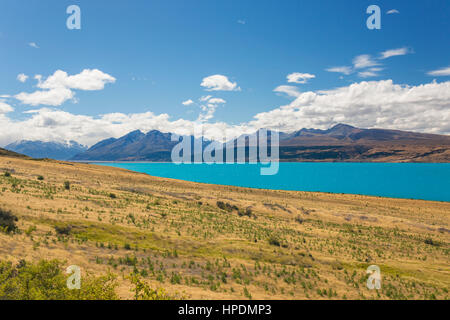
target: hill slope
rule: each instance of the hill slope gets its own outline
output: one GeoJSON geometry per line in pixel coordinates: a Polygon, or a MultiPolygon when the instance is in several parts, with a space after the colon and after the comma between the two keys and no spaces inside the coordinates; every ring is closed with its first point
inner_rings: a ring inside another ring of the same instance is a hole
{"type": "Polygon", "coordinates": [[[448,251],[450,247],[450,203],[381,198],[364,196],[261,190],[202,184],[159,178],[115,168],[82,164],[25,160],[0,157],[0,168],[13,172],[10,178],[0,174],[0,208],[17,216],[20,233],[7,235],[0,232],[0,261],[12,261],[15,265],[22,259],[35,262],[45,258],[65,261],[64,268],[70,265],[80,266],[83,274],[104,275],[109,270],[116,274],[120,283],[117,293],[123,298],[132,298],[129,275],[138,273],[153,288],[163,287],[171,293],[179,292],[189,299],[368,299],[448,299],[449,278],[448,251]],[[369,265],[379,265],[382,275],[382,288],[378,291],[366,289],[366,270],[369,265]],[[65,188],[65,180],[70,182],[69,190],[65,188]]]}

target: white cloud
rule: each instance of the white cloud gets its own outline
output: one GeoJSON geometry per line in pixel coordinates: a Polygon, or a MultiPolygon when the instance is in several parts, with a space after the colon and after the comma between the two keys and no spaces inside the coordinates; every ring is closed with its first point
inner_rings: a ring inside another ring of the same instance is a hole
{"type": "MultiPolygon", "coordinates": [[[[204,122],[205,137],[210,138],[218,137],[224,129],[229,129],[237,136],[243,133],[249,133],[261,128],[277,129],[288,133],[305,127],[325,129],[337,123],[345,123],[364,128],[386,128],[433,133],[450,134],[450,81],[440,83],[434,82],[415,86],[399,85],[390,80],[357,83],[332,90],[301,93],[294,101],[271,111],[257,114],[250,122],[245,122],[238,125],[231,125],[221,122],[204,122]]],[[[8,128],[8,130],[2,130],[0,136],[0,147],[20,139],[51,141],[63,141],[74,140],[87,145],[91,145],[105,138],[118,137],[138,129],[143,131],[156,130],[181,134],[192,134],[192,129],[196,122],[182,119],[173,120],[166,114],[156,115],[150,112],[135,114],[112,113],[95,117],[73,114],[59,110],[42,108],[27,112],[28,117],[21,120],[12,120],[4,114],[0,114],[0,128],[8,128]]],[[[203,114],[198,119],[203,122],[213,117],[217,105],[207,103],[202,108],[203,114]]]]}
{"type": "Polygon", "coordinates": [[[38,91],[31,93],[22,92],[15,96],[14,97],[22,103],[33,106],[44,105],[55,106],[59,106],[68,100],[74,97],[75,93],[69,89],[61,87],[62,88],[55,88],[50,90],[38,91]]]}
{"type": "Polygon", "coordinates": [[[199,115],[197,121],[204,122],[205,122],[213,118],[216,110],[219,106],[220,104],[224,104],[227,102],[226,101],[220,98],[210,98],[206,104],[200,106],[202,112],[199,115]]]}
{"type": "Polygon", "coordinates": [[[450,76],[450,65],[449,67],[445,67],[440,69],[428,72],[427,74],[431,76],[450,76]]]}
{"type": "Polygon", "coordinates": [[[410,86],[394,84],[392,80],[375,81],[355,83],[349,86],[327,91],[313,92],[304,92],[291,103],[268,112],[257,114],[254,120],[248,123],[251,127],[277,129],[284,131],[293,131],[304,127],[325,129],[337,123],[345,123],[364,128],[371,128],[375,127],[424,132],[450,134],[450,81],[441,83],[434,82],[416,86],[410,86]]]}
{"type": "Polygon", "coordinates": [[[364,71],[358,72],[358,76],[362,78],[364,78],[375,77],[380,76],[379,71],[381,71],[384,69],[382,68],[369,68],[369,69],[364,71]]]}
{"type": "Polygon", "coordinates": [[[353,60],[353,64],[355,69],[358,69],[370,67],[374,66],[379,65],[377,62],[372,59],[370,55],[364,54],[365,55],[360,55],[355,57],[353,60]]]}
{"type": "Polygon", "coordinates": [[[243,25],[247,24],[246,23],[246,21],[241,19],[236,22],[243,25]]]}
{"type": "Polygon", "coordinates": [[[399,56],[408,54],[410,51],[408,48],[404,47],[402,48],[387,50],[381,53],[381,58],[379,59],[384,59],[389,58],[395,56],[399,56]]]}
{"type": "Polygon", "coordinates": [[[235,81],[234,83],[230,81],[229,80],[226,76],[217,74],[219,75],[214,75],[207,77],[204,78],[201,84],[202,87],[206,88],[207,91],[239,91],[240,89],[241,88],[237,87],[237,83],[235,81]]]}
{"type": "Polygon", "coordinates": [[[288,96],[296,98],[297,97],[301,94],[297,87],[293,86],[286,85],[283,85],[279,86],[273,90],[274,92],[287,94],[288,96]]]}
{"type": "Polygon", "coordinates": [[[188,106],[194,104],[194,102],[190,99],[188,100],[187,100],[181,103],[185,106],[188,106]]]}
{"type": "Polygon", "coordinates": [[[30,42],[29,45],[29,46],[37,49],[40,47],[34,42],[30,42]]]}
{"type": "Polygon", "coordinates": [[[71,76],[70,76],[65,72],[61,70],[57,70],[54,74],[50,76],[43,82],[39,81],[38,88],[45,89],[66,88],[73,89],[89,91],[98,90],[103,90],[106,83],[113,83],[117,80],[115,78],[97,69],[84,69],[81,73],[71,76]]]}
{"type": "Polygon", "coordinates": [[[396,9],[392,9],[388,11],[387,10],[387,14],[399,14],[400,12],[396,9]]]}
{"type": "Polygon", "coordinates": [[[74,90],[82,90],[86,91],[103,90],[107,83],[113,83],[117,80],[115,78],[97,69],[84,69],[81,73],[70,76],[65,72],[61,70],[57,70],[44,81],[42,81],[42,76],[36,74],[34,78],[38,81],[37,87],[45,90],[39,90],[32,93],[23,92],[16,95],[14,97],[23,103],[33,106],[41,105],[56,106],[61,105],[68,100],[72,99],[76,102],[74,90]]]}
{"type": "Polygon", "coordinates": [[[352,72],[352,68],[347,66],[341,66],[339,67],[334,67],[326,69],[326,71],[330,72],[341,73],[345,75],[350,75],[352,72]]]}
{"type": "Polygon", "coordinates": [[[207,101],[211,104],[223,104],[227,102],[223,99],[219,98],[212,98],[207,101]]]}
{"type": "Polygon", "coordinates": [[[4,114],[6,113],[13,112],[14,110],[14,108],[8,104],[2,101],[0,101],[0,114],[4,114]]]}
{"type": "Polygon", "coordinates": [[[25,83],[29,77],[26,74],[22,73],[17,76],[17,80],[23,83],[25,83]]]}
{"type": "Polygon", "coordinates": [[[198,100],[202,102],[207,101],[213,97],[210,95],[206,95],[208,96],[203,96],[198,100]]]}
{"type": "Polygon", "coordinates": [[[307,73],[302,73],[294,72],[296,73],[292,73],[287,76],[288,83],[294,83],[303,84],[307,83],[308,80],[316,77],[315,75],[307,73]]]}

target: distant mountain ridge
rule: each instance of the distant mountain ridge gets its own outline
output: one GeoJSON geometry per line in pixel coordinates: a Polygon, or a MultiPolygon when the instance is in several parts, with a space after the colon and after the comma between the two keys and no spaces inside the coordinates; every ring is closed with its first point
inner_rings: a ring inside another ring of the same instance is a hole
{"type": "Polygon", "coordinates": [[[5,147],[5,149],[25,155],[34,158],[49,158],[59,160],[66,160],[70,159],[76,155],[83,152],[87,150],[88,148],[74,141],[66,143],[22,140],[10,144],[5,147]]]}
{"type": "MultiPolygon", "coordinates": [[[[73,157],[72,160],[119,161],[157,161],[166,162],[171,160],[171,155],[173,147],[179,143],[179,141],[171,141],[172,133],[165,133],[155,130],[150,131],[145,134],[138,129],[125,135],[119,138],[111,138],[101,141],[90,148],[86,151],[73,157]]],[[[192,147],[195,139],[190,136],[192,147]]],[[[202,145],[206,145],[209,141],[204,141],[202,145]]]]}
{"type": "MultiPolygon", "coordinates": [[[[290,133],[280,132],[280,161],[296,162],[301,161],[358,162],[450,162],[450,136],[443,135],[429,134],[382,129],[363,129],[344,124],[338,124],[327,130],[313,129],[303,129],[290,133]]],[[[110,138],[99,142],[86,151],[75,156],[71,160],[88,161],[151,161],[171,162],[171,150],[178,142],[171,141],[171,134],[153,130],[145,134],[138,130],[119,138],[110,138]]]]}

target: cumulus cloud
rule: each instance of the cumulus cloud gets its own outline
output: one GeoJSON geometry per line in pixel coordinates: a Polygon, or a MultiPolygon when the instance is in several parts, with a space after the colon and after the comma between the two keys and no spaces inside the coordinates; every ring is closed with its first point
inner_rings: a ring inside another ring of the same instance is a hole
{"type": "Polygon", "coordinates": [[[202,109],[202,114],[196,122],[182,119],[173,120],[166,114],[157,115],[150,112],[134,114],[112,113],[95,117],[73,114],[59,110],[44,108],[28,111],[27,118],[20,120],[13,120],[0,112],[0,128],[9,128],[0,134],[0,145],[4,145],[20,139],[51,141],[63,141],[74,140],[87,145],[91,145],[105,138],[118,137],[138,129],[143,131],[156,130],[176,133],[180,135],[192,134],[192,129],[199,121],[203,123],[205,137],[209,139],[218,138],[226,128],[237,136],[244,133],[250,133],[260,128],[276,129],[285,132],[291,132],[305,127],[312,128],[326,129],[338,123],[345,123],[364,128],[385,128],[433,133],[450,134],[450,81],[440,83],[436,82],[413,86],[395,84],[392,80],[366,81],[331,90],[302,92],[290,103],[268,112],[258,113],[251,121],[232,126],[222,122],[204,122],[211,118],[219,104],[205,103],[202,109]]]}
{"type": "Polygon", "coordinates": [[[0,114],[4,114],[6,113],[13,112],[14,110],[14,108],[8,104],[2,101],[0,101],[0,114]]]}
{"type": "Polygon", "coordinates": [[[185,106],[189,106],[195,103],[190,99],[188,100],[187,100],[181,103],[185,106]]]}
{"type": "Polygon", "coordinates": [[[361,82],[333,90],[303,93],[290,104],[271,111],[257,114],[254,120],[248,123],[252,127],[276,129],[283,131],[293,131],[303,127],[324,129],[338,123],[345,123],[359,127],[368,128],[377,127],[424,132],[450,134],[450,81],[441,83],[434,82],[416,86],[411,86],[394,84],[392,80],[383,80],[381,81],[361,82]]]}
{"type": "Polygon", "coordinates": [[[34,42],[30,42],[28,45],[31,47],[38,49],[40,47],[34,42]]]}
{"type": "Polygon", "coordinates": [[[296,98],[297,97],[301,94],[297,87],[293,86],[286,85],[282,85],[280,86],[279,86],[273,90],[274,92],[281,93],[288,95],[288,96],[296,98]]]}
{"type": "Polygon", "coordinates": [[[352,68],[348,66],[340,66],[338,67],[333,67],[326,69],[326,71],[331,72],[340,73],[346,75],[350,75],[352,72],[352,68]]]}
{"type": "Polygon", "coordinates": [[[315,75],[307,73],[302,73],[294,72],[296,73],[292,73],[287,76],[288,83],[294,83],[303,84],[307,83],[308,80],[311,79],[315,78],[315,75]]]}
{"type": "Polygon", "coordinates": [[[202,87],[206,88],[207,91],[239,91],[240,89],[235,81],[234,83],[229,80],[227,76],[216,74],[218,75],[214,75],[207,77],[204,78],[201,84],[202,87]]]}
{"type": "Polygon", "coordinates": [[[402,48],[387,50],[381,53],[381,58],[379,59],[386,59],[394,56],[398,56],[405,55],[409,53],[410,53],[410,49],[409,49],[405,47],[402,48]]]}
{"type": "Polygon", "coordinates": [[[221,104],[225,104],[227,102],[223,99],[219,98],[211,98],[211,97],[204,101],[206,102],[207,100],[207,103],[200,106],[200,107],[202,111],[199,115],[197,121],[204,122],[205,122],[213,118],[216,110],[221,104]]]}
{"type": "Polygon", "coordinates": [[[25,83],[29,77],[26,74],[22,73],[17,76],[17,80],[23,83],[25,83]]]}
{"type": "Polygon", "coordinates": [[[32,93],[23,92],[13,96],[22,103],[33,106],[43,105],[54,106],[59,106],[68,100],[74,98],[75,93],[69,89],[65,88],[54,88],[54,89],[42,91],[36,91],[32,93]]]}
{"type": "Polygon", "coordinates": [[[13,96],[24,104],[33,106],[42,105],[55,106],[59,106],[68,100],[75,99],[75,92],[72,90],[82,90],[86,91],[103,90],[106,84],[116,82],[115,78],[97,69],[84,69],[81,73],[70,76],[65,72],[61,70],[56,71],[46,79],[43,81],[41,75],[35,75],[35,78],[38,82],[37,87],[44,90],[39,90],[32,93],[23,92],[13,96]]]}
{"type": "Polygon", "coordinates": [[[428,72],[427,74],[431,76],[450,76],[450,65],[449,67],[445,67],[440,69],[428,72]]]}
{"type": "Polygon", "coordinates": [[[65,72],[61,70],[57,70],[54,74],[50,76],[44,81],[39,81],[38,88],[45,89],[66,88],[80,90],[90,91],[99,90],[103,90],[106,83],[113,83],[117,80],[115,78],[97,69],[89,70],[91,69],[84,69],[81,73],[71,76],[70,76],[65,72]]]}

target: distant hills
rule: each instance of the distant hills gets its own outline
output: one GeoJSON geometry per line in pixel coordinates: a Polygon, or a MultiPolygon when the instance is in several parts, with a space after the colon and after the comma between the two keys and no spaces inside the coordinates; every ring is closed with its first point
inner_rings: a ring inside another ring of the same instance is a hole
{"type": "Polygon", "coordinates": [[[89,148],[71,140],[69,143],[49,142],[23,140],[7,145],[5,149],[28,156],[34,158],[49,158],[59,160],[67,160],[73,158],[74,156],[87,150],[89,148]]]}
{"type": "MultiPolygon", "coordinates": [[[[294,162],[298,161],[363,162],[450,162],[450,136],[418,133],[381,129],[362,129],[343,124],[339,124],[327,130],[311,129],[304,129],[291,133],[280,133],[280,160],[294,162]]],[[[118,139],[112,138],[101,141],[85,151],[73,157],[72,160],[93,161],[155,161],[167,162],[171,161],[171,149],[179,142],[171,142],[171,133],[164,133],[154,130],[145,134],[140,131],[134,131],[118,139]]]]}

